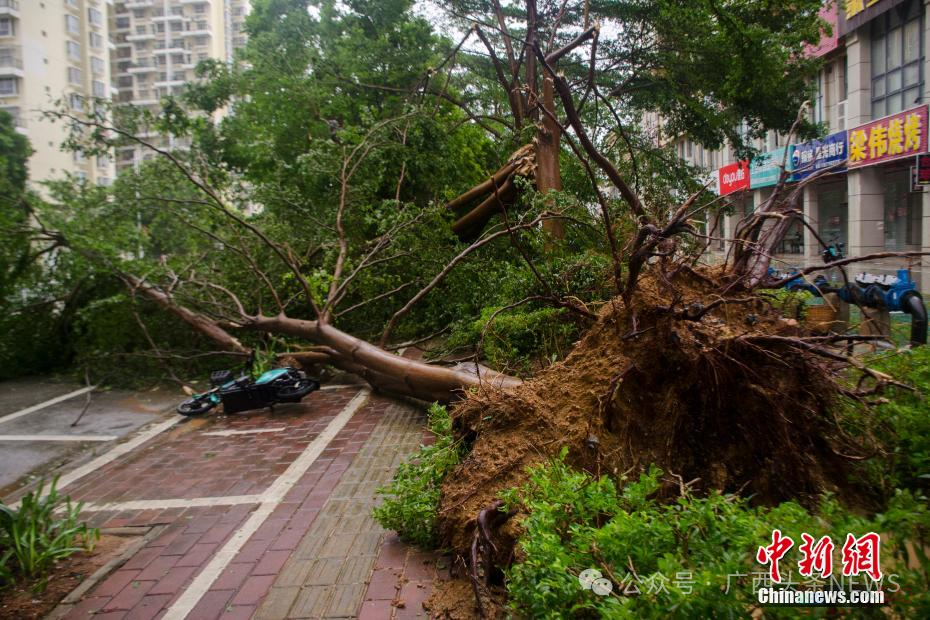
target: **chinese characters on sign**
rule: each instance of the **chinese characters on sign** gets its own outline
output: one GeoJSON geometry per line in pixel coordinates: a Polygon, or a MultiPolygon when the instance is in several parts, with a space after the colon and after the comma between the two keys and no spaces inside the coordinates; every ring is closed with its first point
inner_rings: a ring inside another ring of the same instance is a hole
{"type": "Polygon", "coordinates": [[[842,131],[830,135],[824,138],[795,145],[791,157],[792,181],[798,181],[821,169],[835,166],[834,171],[839,172],[845,171],[845,167],[839,166],[847,157],[847,139],[846,131],[842,131]]]}
{"type": "Polygon", "coordinates": [[[927,133],[928,109],[926,105],[883,118],[850,130],[848,137],[848,168],[854,168],[914,155],[927,151],[927,133]]]}
{"type": "Polygon", "coordinates": [[[753,189],[776,185],[781,177],[782,167],[785,162],[785,148],[784,147],[758,155],[754,158],[750,165],[750,188],[753,189]]]}
{"type": "Polygon", "coordinates": [[[845,12],[845,18],[848,20],[865,11],[867,8],[879,3],[882,0],[842,0],[845,12]]]}
{"type": "Polygon", "coordinates": [[[720,168],[718,172],[719,178],[719,192],[721,196],[726,195],[742,190],[749,189],[750,183],[749,163],[744,160],[720,168]]]}
{"type": "MultiPolygon", "coordinates": [[[[877,533],[870,532],[860,537],[848,533],[842,549],[842,574],[847,577],[856,576],[864,573],[874,581],[881,581],[883,576],[880,565],[880,539],[877,533]]],[[[799,548],[802,557],[798,564],[800,575],[811,578],[815,570],[824,580],[833,574],[833,551],[835,546],[830,536],[823,536],[818,540],[806,533],[802,533],[801,537],[803,541],[799,548]]],[[[772,531],[772,542],[768,545],[759,547],[755,558],[761,565],[769,565],[769,577],[774,584],[781,583],[782,579],[779,563],[794,545],[793,539],[783,534],[778,528],[772,531]]]]}

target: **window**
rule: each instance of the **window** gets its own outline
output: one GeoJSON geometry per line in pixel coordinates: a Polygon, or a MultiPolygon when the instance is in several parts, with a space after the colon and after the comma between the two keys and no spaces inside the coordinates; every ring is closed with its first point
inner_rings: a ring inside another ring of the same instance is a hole
{"type": "Polygon", "coordinates": [[[15,35],[15,28],[13,19],[6,17],[0,17],[0,37],[6,37],[15,35]]]}
{"type": "Polygon", "coordinates": [[[173,32],[179,32],[183,31],[183,26],[184,26],[183,22],[177,21],[173,22],[171,22],[170,26],[170,30],[173,32]]]}
{"type": "Polygon", "coordinates": [[[828,244],[847,244],[848,204],[846,181],[825,186],[817,195],[818,229],[820,237],[828,244]]]}
{"type": "Polygon", "coordinates": [[[68,83],[75,85],[80,85],[82,81],[81,76],[81,70],[74,67],[68,67],[67,71],[68,83]]]}
{"type": "Polygon", "coordinates": [[[911,0],[897,9],[888,11],[874,20],[872,26],[871,62],[872,82],[872,118],[879,118],[911,107],[919,101],[923,81],[922,60],[922,40],[921,15],[922,3],[911,0]]]}
{"type": "Polygon", "coordinates": [[[116,29],[128,29],[130,26],[130,20],[128,16],[121,16],[123,17],[118,17],[115,21],[116,29]]]}
{"type": "Polygon", "coordinates": [[[74,60],[81,60],[81,47],[79,43],[72,41],[66,41],[66,48],[69,59],[74,60]]]}
{"type": "Polygon", "coordinates": [[[73,162],[76,164],[82,164],[86,162],[86,158],[85,154],[81,151],[73,151],[73,162]]]}
{"type": "Polygon", "coordinates": [[[101,49],[103,46],[103,37],[98,33],[94,32],[90,32],[89,37],[90,47],[96,49],[101,49]]]}
{"type": "Polygon", "coordinates": [[[93,74],[98,75],[103,75],[105,72],[105,64],[102,58],[96,57],[91,57],[90,61],[91,67],[93,74]]]}
{"type": "Polygon", "coordinates": [[[15,95],[18,93],[18,82],[16,77],[2,77],[0,80],[0,96],[15,95]]]}
{"type": "Polygon", "coordinates": [[[91,24],[98,26],[102,24],[102,13],[97,9],[89,6],[88,11],[88,19],[91,24]]]}
{"type": "MultiPolygon", "coordinates": [[[[194,14],[202,14],[206,12],[206,4],[198,4],[194,6],[194,14]]],[[[233,11],[233,15],[241,15],[242,9],[240,8],[234,8],[233,11]]]]}
{"type": "Polygon", "coordinates": [[[103,169],[109,167],[109,157],[105,155],[97,156],[97,167],[103,169]]]}
{"type": "Polygon", "coordinates": [[[909,170],[900,170],[886,174],[884,186],[884,225],[885,249],[893,251],[899,251],[919,249],[922,241],[921,227],[922,215],[922,193],[916,192],[910,192],[909,170]]]}
{"type": "Polygon", "coordinates": [[[92,90],[94,97],[102,98],[106,96],[107,92],[105,83],[101,81],[95,80],[92,83],[92,90]]]}
{"type": "Polygon", "coordinates": [[[69,96],[69,104],[72,110],[79,112],[83,112],[84,108],[84,98],[77,93],[71,93],[69,96]]]}
{"type": "Polygon", "coordinates": [[[817,74],[815,81],[815,88],[813,105],[811,110],[812,116],[812,122],[816,124],[824,123],[826,120],[824,106],[824,75],[822,71],[817,74]]]}
{"type": "Polygon", "coordinates": [[[65,15],[65,19],[66,31],[71,34],[80,34],[80,23],[77,17],[70,15],[65,15]]]}

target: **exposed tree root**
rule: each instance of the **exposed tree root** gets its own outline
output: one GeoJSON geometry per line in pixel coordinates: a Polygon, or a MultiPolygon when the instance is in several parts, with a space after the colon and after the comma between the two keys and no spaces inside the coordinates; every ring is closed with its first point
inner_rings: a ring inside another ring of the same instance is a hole
{"type": "Polygon", "coordinates": [[[485,595],[491,556],[499,566],[510,562],[518,532],[512,519],[491,539],[494,520],[487,514],[501,491],[524,482],[527,467],[552,458],[567,446],[569,462],[596,475],[635,476],[653,462],[676,477],[668,492],[677,492],[683,479],[695,493],[715,489],[752,495],[755,502],[774,503],[788,499],[812,501],[827,490],[848,498],[856,496],[846,482],[855,457],[870,451],[868,438],[851,438],[840,428],[834,413],[840,371],[850,367],[839,353],[812,344],[792,321],[783,320],[764,298],[744,294],[730,299],[719,295],[726,283],[713,270],[681,270],[676,276],[660,276],[652,268],[642,277],[635,303],[629,309],[619,301],[605,305],[596,324],[587,332],[568,358],[523,384],[503,391],[483,387],[452,408],[458,432],[473,448],[444,483],[439,516],[441,538],[454,552],[471,559],[472,581],[480,602],[485,595]]]}

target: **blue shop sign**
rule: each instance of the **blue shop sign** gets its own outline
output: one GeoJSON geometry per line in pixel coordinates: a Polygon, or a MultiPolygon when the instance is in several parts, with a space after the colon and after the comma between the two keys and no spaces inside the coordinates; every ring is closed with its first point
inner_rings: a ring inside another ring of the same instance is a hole
{"type": "MultiPolygon", "coordinates": [[[[792,181],[798,181],[817,171],[844,161],[847,157],[847,131],[842,131],[830,135],[824,138],[795,145],[791,158],[792,181]]],[[[833,170],[837,172],[845,172],[845,166],[838,166],[833,170]]]]}

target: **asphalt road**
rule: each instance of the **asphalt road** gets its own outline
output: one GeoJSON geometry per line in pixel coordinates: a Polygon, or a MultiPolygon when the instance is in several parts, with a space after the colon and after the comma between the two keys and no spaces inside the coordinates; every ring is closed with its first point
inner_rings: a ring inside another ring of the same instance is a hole
{"type": "Polygon", "coordinates": [[[86,386],[37,378],[0,382],[0,497],[5,496],[22,484],[43,475],[62,464],[85,454],[103,452],[119,439],[153,420],[173,414],[173,407],[182,395],[166,391],[136,392],[87,390],[86,386]],[[71,426],[87,405],[88,393],[91,401],[78,425],[71,426]]]}

